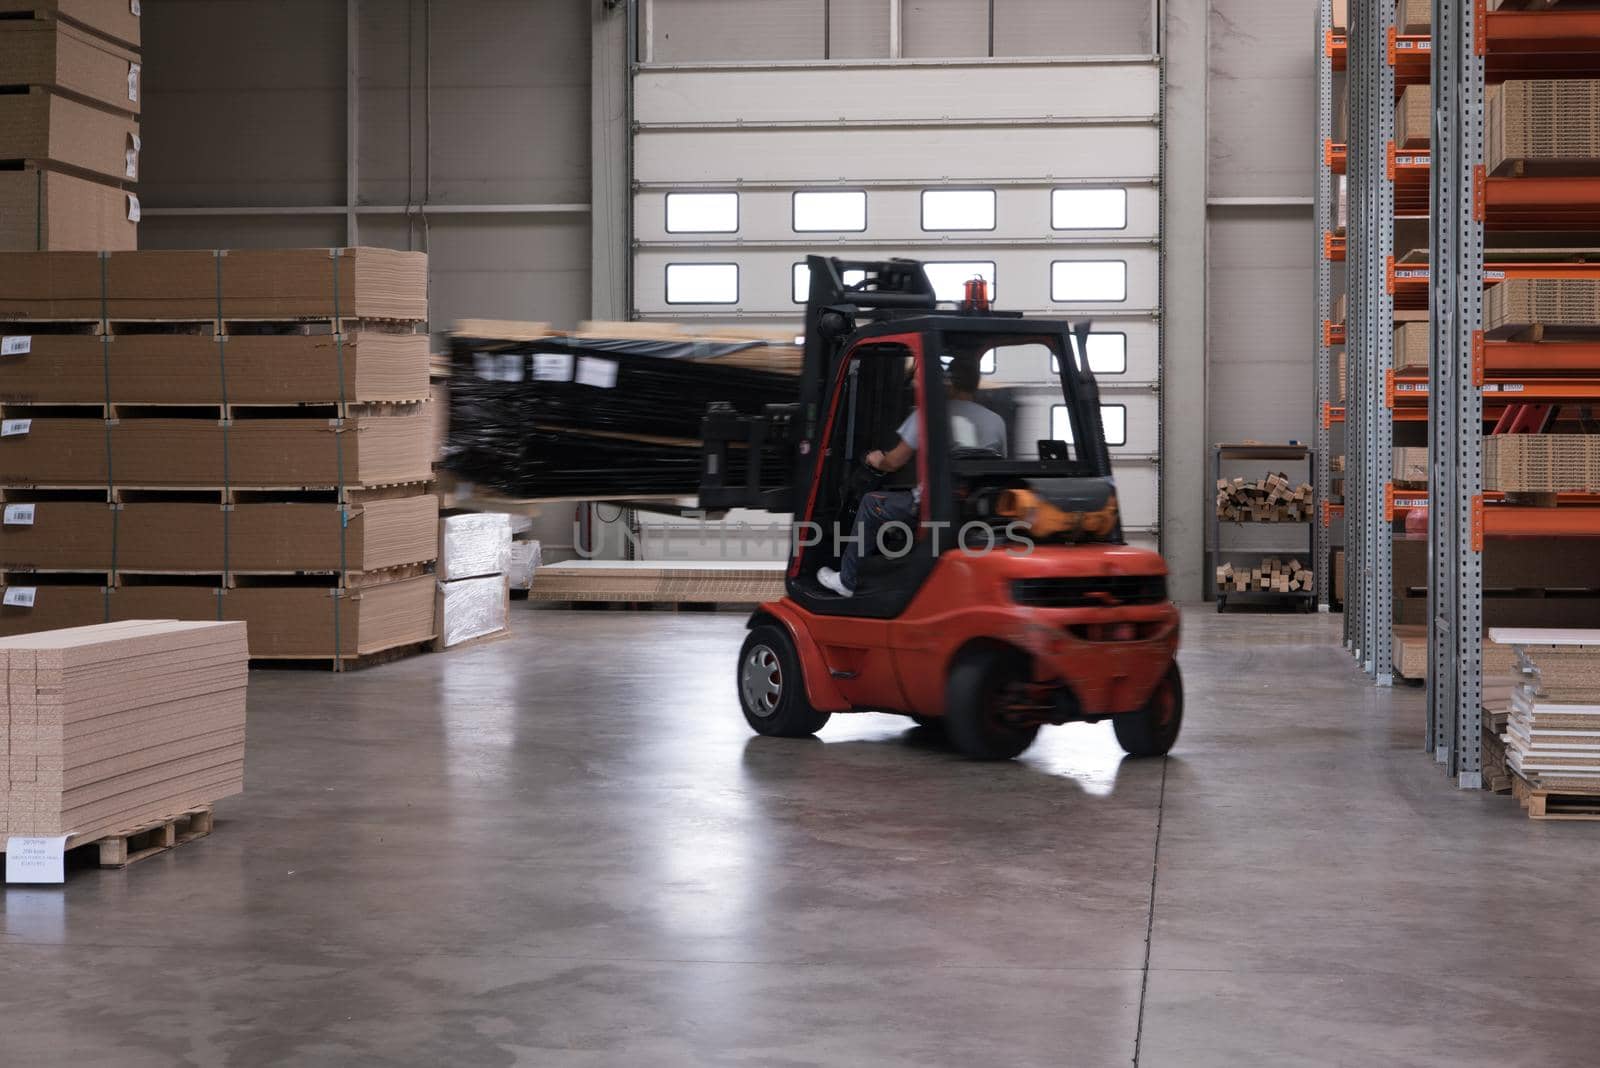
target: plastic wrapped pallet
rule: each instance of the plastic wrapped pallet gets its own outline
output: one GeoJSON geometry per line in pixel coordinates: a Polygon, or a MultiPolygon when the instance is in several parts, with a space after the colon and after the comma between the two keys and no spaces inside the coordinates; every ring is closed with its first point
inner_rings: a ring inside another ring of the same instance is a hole
{"type": "Polygon", "coordinates": [[[520,590],[530,590],[534,574],[542,562],[541,542],[534,540],[515,540],[511,543],[507,569],[507,576],[510,588],[520,590]]]}
{"type": "Polygon", "coordinates": [[[511,548],[511,516],[501,513],[463,513],[444,517],[440,519],[438,575],[440,581],[450,581],[487,575],[502,574],[506,571],[511,548]]]}
{"type": "Polygon", "coordinates": [[[448,648],[467,641],[496,633],[507,628],[509,603],[506,577],[503,573],[439,583],[436,601],[436,648],[448,648]]]}

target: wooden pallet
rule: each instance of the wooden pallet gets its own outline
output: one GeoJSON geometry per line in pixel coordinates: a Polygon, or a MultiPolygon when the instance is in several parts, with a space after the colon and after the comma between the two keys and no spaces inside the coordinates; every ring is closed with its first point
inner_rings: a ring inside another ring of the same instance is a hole
{"type": "Polygon", "coordinates": [[[1553,821],[1600,821],[1600,793],[1565,793],[1538,788],[1530,784],[1520,776],[1513,774],[1511,780],[1513,794],[1527,811],[1530,819],[1553,821]]]}
{"type": "Polygon", "coordinates": [[[269,668],[292,670],[326,670],[340,673],[370,668],[434,651],[434,638],[423,641],[408,643],[360,656],[345,657],[261,656],[252,656],[249,663],[252,670],[269,668]]]}
{"type": "Polygon", "coordinates": [[[180,845],[209,835],[213,828],[213,810],[208,805],[162,819],[153,821],[87,842],[69,841],[69,848],[91,845],[98,846],[98,866],[102,868],[122,868],[180,845]]]}

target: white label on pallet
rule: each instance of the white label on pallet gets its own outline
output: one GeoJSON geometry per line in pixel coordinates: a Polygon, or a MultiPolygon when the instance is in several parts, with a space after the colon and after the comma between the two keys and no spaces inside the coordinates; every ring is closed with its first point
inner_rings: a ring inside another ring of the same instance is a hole
{"type": "Polygon", "coordinates": [[[64,882],[64,860],[65,844],[70,834],[50,837],[7,837],[5,879],[8,884],[60,884],[64,882]]]}
{"type": "Polygon", "coordinates": [[[34,525],[36,503],[6,505],[3,512],[3,525],[34,525]]]}
{"type": "Polygon", "coordinates": [[[130,0],[130,8],[131,14],[137,17],[141,15],[141,0],[130,0]]]}
{"type": "Polygon", "coordinates": [[[19,436],[28,434],[31,428],[31,419],[13,419],[0,422],[0,437],[13,436],[19,436]]]}
{"type": "Polygon", "coordinates": [[[127,212],[128,220],[137,224],[141,219],[142,212],[140,203],[138,198],[135,194],[127,193],[128,203],[127,212]]]}
{"type": "Polygon", "coordinates": [[[1516,383],[1505,383],[1500,386],[1500,391],[1507,393],[1519,393],[1525,391],[1526,387],[1524,384],[1516,383]]]}
{"type": "Polygon", "coordinates": [[[499,361],[499,381],[514,383],[523,381],[525,376],[525,360],[522,354],[515,353],[501,354],[499,361]]]}
{"type": "Polygon", "coordinates": [[[137,177],[138,166],[137,161],[138,155],[137,150],[130,148],[125,151],[125,176],[131,179],[137,177]]]}
{"type": "Polygon", "coordinates": [[[498,370],[498,364],[493,354],[479,352],[473,354],[474,364],[474,372],[477,378],[488,381],[495,380],[498,370]]]}
{"type": "Polygon", "coordinates": [[[617,361],[590,357],[579,357],[576,378],[577,383],[605,389],[615,388],[618,375],[618,365],[617,361]]]}
{"type": "Polygon", "coordinates": [[[8,336],[0,338],[0,356],[9,356],[27,354],[31,352],[31,336],[8,336]]]}
{"type": "Polygon", "coordinates": [[[537,381],[551,381],[570,382],[573,377],[573,355],[563,353],[533,355],[533,378],[537,381]]]}
{"type": "Polygon", "coordinates": [[[128,99],[132,102],[139,102],[139,91],[140,65],[136,63],[130,63],[127,78],[127,89],[128,99]]]}
{"type": "Polygon", "coordinates": [[[27,587],[13,586],[7,588],[0,602],[5,606],[31,608],[35,606],[36,592],[37,587],[27,587]]]}

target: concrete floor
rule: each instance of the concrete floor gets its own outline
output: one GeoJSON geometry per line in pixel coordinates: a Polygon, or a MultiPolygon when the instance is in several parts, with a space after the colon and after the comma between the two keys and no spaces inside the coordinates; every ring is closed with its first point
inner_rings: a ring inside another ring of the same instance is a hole
{"type": "Polygon", "coordinates": [[[74,870],[65,889],[6,890],[0,951],[0,1063],[7,1065],[1000,1065],[1385,1065],[1593,1064],[1600,1041],[1600,934],[1592,892],[1600,877],[1600,825],[1530,823],[1510,798],[1456,792],[1421,749],[1421,691],[1372,689],[1339,649],[1339,618],[1187,613],[1187,729],[1169,761],[1123,762],[1107,725],[1048,729],[1021,762],[967,763],[893,716],[836,717],[816,742],[754,738],[737,711],[732,675],[741,616],[534,612],[518,605],[514,639],[342,676],[277,670],[253,674],[247,794],[220,805],[215,835],[124,871],[74,870]]]}

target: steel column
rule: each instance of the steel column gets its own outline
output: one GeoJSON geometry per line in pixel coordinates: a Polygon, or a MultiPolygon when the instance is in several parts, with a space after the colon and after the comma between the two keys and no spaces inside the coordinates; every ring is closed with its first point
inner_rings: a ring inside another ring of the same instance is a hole
{"type": "Polygon", "coordinates": [[[1372,645],[1373,674],[1379,686],[1393,683],[1393,536],[1390,521],[1385,517],[1384,488],[1392,476],[1393,422],[1385,401],[1386,382],[1393,365],[1394,299],[1387,284],[1388,258],[1402,251],[1395,248],[1394,186],[1387,173],[1387,146],[1393,139],[1396,100],[1394,67],[1389,61],[1387,47],[1388,36],[1396,27],[1397,8],[1394,3],[1382,3],[1373,22],[1378,35],[1368,41],[1373,65],[1373,124],[1366,142],[1371,154],[1366,160],[1373,191],[1372,222],[1375,237],[1372,255],[1370,342],[1372,346],[1367,403],[1371,418],[1366,507],[1370,531],[1372,645]]]}
{"type": "MultiPolygon", "coordinates": [[[[1314,475],[1316,508],[1323,509],[1331,496],[1330,459],[1330,431],[1323,423],[1323,411],[1332,402],[1331,375],[1331,353],[1322,324],[1330,314],[1332,295],[1332,264],[1320,249],[1322,235],[1335,227],[1333,175],[1322,146],[1332,135],[1332,59],[1323,54],[1323,43],[1332,31],[1332,0],[1319,0],[1315,37],[1317,61],[1316,183],[1314,197],[1314,226],[1318,252],[1315,271],[1314,322],[1315,341],[1313,426],[1314,430],[1314,475]]],[[[1331,527],[1322,525],[1320,514],[1313,516],[1313,568],[1316,579],[1316,601],[1322,610],[1329,608],[1331,555],[1328,548],[1331,527]]]]}

